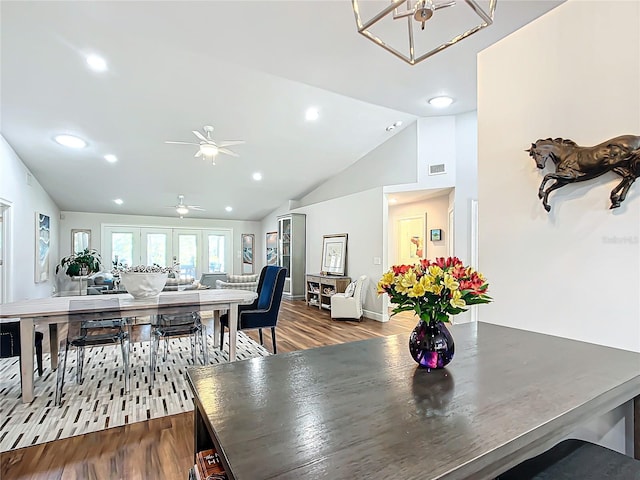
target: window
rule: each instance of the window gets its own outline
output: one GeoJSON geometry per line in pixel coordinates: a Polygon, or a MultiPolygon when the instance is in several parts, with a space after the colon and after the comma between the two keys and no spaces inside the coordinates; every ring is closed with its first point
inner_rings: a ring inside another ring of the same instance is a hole
{"type": "MultiPolygon", "coordinates": [[[[232,229],[209,230],[197,229],[165,228],[102,225],[102,255],[105,262],[114,261],[117,254],[119,262],[130,266],[143,264],[150,265],[171,266],[175,260],[180,263],[180,275],[199,279],[202,273],[232,273],[232,229]]],[[[104,263],[103,268],[110,269],[110,263],[104,263]]]]}

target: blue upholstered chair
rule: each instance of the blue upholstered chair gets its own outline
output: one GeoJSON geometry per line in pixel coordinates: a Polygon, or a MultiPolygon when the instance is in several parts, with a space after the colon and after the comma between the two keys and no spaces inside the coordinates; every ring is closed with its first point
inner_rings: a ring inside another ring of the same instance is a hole
{"type": "MultiPolygon", "coordinates": [[[[267,266],[262,269],[259,277],[257,291],[258,297],[252,304],[246,305],[239,305],[238,310],[238,330],[259,329],[260,342],[263,346],[262,328],[271,328],[273,347],[273,354],[277,353],[275,330],[286,276],[286,268],[275,266],[267,266]]],[[[221,316],[221,334],[220,349],[223,349],[224,333],[225,328],[229,327],[228,313],[221,316]]]]}

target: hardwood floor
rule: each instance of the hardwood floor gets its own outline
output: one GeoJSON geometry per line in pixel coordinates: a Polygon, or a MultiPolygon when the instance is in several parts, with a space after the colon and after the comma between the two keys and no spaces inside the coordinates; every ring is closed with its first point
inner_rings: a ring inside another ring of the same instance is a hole
{"type": "MultiPolygon", "coordinates": [[[[147,479],[152,480],[163,479],[174,480],[186,479],[193,462],[193,413],[185,413],[56,441],[0,454],[0,480],[53,479],[147,479]]],[[[415,318],[409,314],[395,316],[387,324],[367,319],[360,323],[355,321],[331,320],[328,312],[307,306],[303,301],[283,301],[276,331],[278,354],[287,352],[395,334],[408,334],[415,325],[415,318]]],[[[272,352],[270,332],[265,331],[264,345],[272,352]]],[[[148,339],[148,327],[139,330],[138,335],[141,340],[148,339]]],[[[248,333],[254,340],[258,341],[258,331],[248,333]]]]}

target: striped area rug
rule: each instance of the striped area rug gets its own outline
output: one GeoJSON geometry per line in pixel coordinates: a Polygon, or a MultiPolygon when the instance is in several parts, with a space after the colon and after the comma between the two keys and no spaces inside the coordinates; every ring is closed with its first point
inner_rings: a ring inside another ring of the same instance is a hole
{"type": "MultiPolygon", "coordinates": [[[[86,348],[82,385],[76,384],[76,358],[75,349],[69,350],[62,405],[58,407],[54,406],[56,373],[50,370],[49,354],[44,355],[44,370],[42,378],[35,374],[35,400],[30,404],[23,404],[20,398],[19,358],[0,359],[0,452],[6,451],[132,423],[193,410],[192,396],[185,377],[186,366],[192,365],[190,340],[186,338],[171,338],[166,362],[161,359],[164,348],[162,340],[158,362],[154,389],[149,384],[150,342],[131,343],[131,381],[129,395],[124,392],[124,376],[120,346],[106,346],[86,348]]],[[[237,346],[237,359],[245,359],[270,355],[269,351],[238,331],[237,346]]],[[[228,361],[228,336],[225,336],[225,347],[223,351],[213,347],[212,336],[208,336],[210,364],[224,363],[228,361]]],[[[196,360],[200,366],[202,358],[201,353],[196,360]]]]}

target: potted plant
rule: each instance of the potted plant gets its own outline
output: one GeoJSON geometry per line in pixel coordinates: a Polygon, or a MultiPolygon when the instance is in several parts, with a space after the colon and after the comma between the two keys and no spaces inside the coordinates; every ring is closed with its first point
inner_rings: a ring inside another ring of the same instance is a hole
{"type": "Polygon", "coordinates": [[[100,271],[102,260],[100,255],[97,250],[85,248],[85,250],[62,258],[56,268],[56,274],[62,269],[67,275],[71,277],[83,275],[88,275],[100,271]]]}

